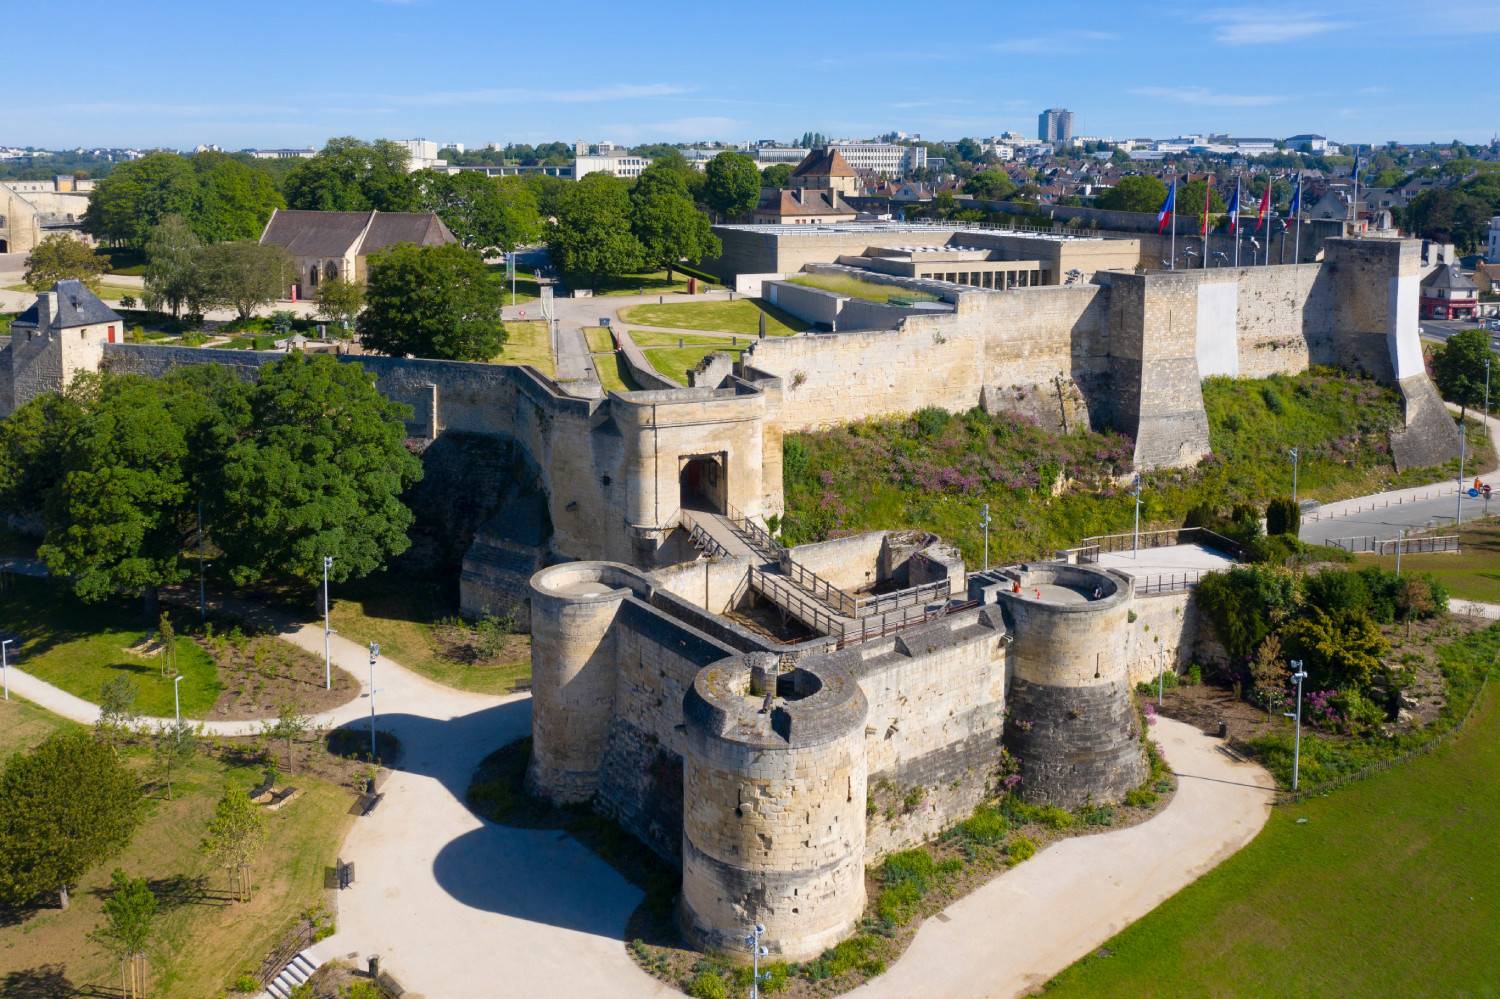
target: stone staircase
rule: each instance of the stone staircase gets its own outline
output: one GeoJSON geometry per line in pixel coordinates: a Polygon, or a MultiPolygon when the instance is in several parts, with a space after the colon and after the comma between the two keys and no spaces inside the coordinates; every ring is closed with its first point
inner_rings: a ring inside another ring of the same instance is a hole
{"type": "Polygon", "coordinates": [[[310,948],[293,956],[291,961],[266,987],[264,994],[275,999],[289,999],[293,989],[305,982],[310,978],[322,961],[310,953],[310,948]]]}

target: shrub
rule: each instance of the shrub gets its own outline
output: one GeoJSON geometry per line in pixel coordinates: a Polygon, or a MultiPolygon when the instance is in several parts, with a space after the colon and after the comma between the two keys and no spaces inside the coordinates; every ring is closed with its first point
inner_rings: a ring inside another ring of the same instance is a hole
{"type": "Polygon", "coordinates": [[[1268,536],[1289,535],[1296,536],[1300,526],[1300,511],[1297,503],[1291,497],[1277,497],[1268,502],[1265,515],[1266,523],[1266,532],[1268,536]]]}
{"type": "Polygon", "coordinates": [[[923,896],[923,892],[917,882],[907,880],[881,889],[876,901],[876,913],[884,926],[889,929],[904,925],[914,916],[923,896]]]}
{"type": "Polygon", "coordinates": [[[1035,819],[1039,824],[1053,830],[1066,830],[1074,824],[1075,818],[1072,813],[1060,807],[1053,805],[1045,805],[1037,809],[1035,819]]]}
{"type": "Polygon", "coordinates": [[[936,862],[928,850],[920,847],[892,854],[887,857],[881,868],[881,881],[887,885],[896,885],[905,882],[915,883],[920,894],[926,892],[936,872],[936,862]]]}
{"type": "Polygon", "coordinates": [[[943,408],[934,406],[928,406],[917,411],[914,415],[914,420],[919,434],[926,438],[934,438],[943,432],[947,427],[951,419],[951,414],[943,408]]]}
{"type": "Polygon", "coordinates": [[[230,991],[251,994],[261,992],[261,986],[252,974],[243,972],[234,979],[230,987],[230,991]]]}
{"type": "Polygon", "coordinates": [[[1294,576],[1282,568],[1262,565],[1235,566],[1226,572],[1209,573],[1201,580],[1195,592],[1200,609],[1209,617],[1221,642],[1234,660],[1245,661],[1293,607],[1296,592],[1294,576]]]}
{"type": "Polygon", "coordinates": [[[136,309],[137,301],[133,295],[121,295],[120,302],[120,307],[124,309],[136,309]]]}
{"type": "Polygon", "coordinates": [[[1114,809],[1108,805],[1098,804],[1084,805],[1079,811],[1078,818],[1085,826],[1096,827],[1106,827],[1114,824],[1114,809]]]}
{"type": "Polygon", "coordinates": [[[826,951],[816,959],[804,965],[804,974],[810,980],[815,982],[837,977],[851,971],[858,971],[869,976],[878,975],[885,970],[885,943],[881,938],[863,933],[844,941],[826,951]]]}
{"type": "Polygon", "coordinates": [[[703,970],[698,972],[688,985],[687,994],[695,999],[729,999],[729,985],[717,971],[711,970],[703,970]]]}
{"type": "Polygon", "coordinates": [[[1027,837],[1022,836],[1014,839],[1006,846],[1006,853],[1012,864],[1017,864],[1029,859],[1037,852],[1037,846],[1035,842],[1027,837]]]}
{"type": "Polygon", "coordinates": [[[1154,805],[1159,798],[1158,794],[1148,787],[1142,786],[1127,791],[1124,801],[1127,806],[1137,808],[1145,808],[1154,805]]]}
{"type": "Polygon", "coordinates": [[[1374,621],[1363,611],[1340,611],[1329,613],[1316,606],[1311,606],[1284,626],[1281,633],[1285,653],[1289,658],[1302,660],[1312,685],[1365,692],[1382,666],[1389,647],[1374,621]]]}
{"type": "Polygon", "coordinates": [[[972,816],[958,825],[958,831],[963,837],[972,842],[982,844],[993,844],[1002,841],[1009,830],[1009,823],[997,808],[982,807],[974,812],[972,816]]]}
{"type": "Polygon", "coordinates": [[[179,337],[179,342],[182,346],[193,347],[201,346],[207,342],[207,336],[203,333],[199,331],[189,331],[184,333],[179,337]]]}

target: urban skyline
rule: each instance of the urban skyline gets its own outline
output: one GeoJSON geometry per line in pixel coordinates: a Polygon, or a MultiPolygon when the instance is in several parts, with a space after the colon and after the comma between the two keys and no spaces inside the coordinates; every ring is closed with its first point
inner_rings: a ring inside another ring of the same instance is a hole
{"type": "MultiPolygon", "coordinates": [[[[1075,111],[1074,134],[1121,138],[1215,132],[1276,137],[1315,131],[1348,143],[1489,141],[1497,124],[1482,118],[1479,104],[1435,92],[1436,82],[1483,38],[1500,31],[1500,3],[1424,12],[1418,24],[1396,3],[1322,5],[1316,12],[1289,8],[1142,9],[1120,19],[1118,9],[1090,1],[1036,11],[1003,11],[972,3],[939,4],[931,21],[964,29],[926,40],[890,33],[888,22],[851,5],[835,8],[825,31],[793,36],[771,50],[753,53],[758,72],[745,74],[742,59],[703,59],[704,50],[737,38],[735,13],[668,3],[659,18],[635,19],[583,12],[562,34],[471,0],[356,0],[296,9],[296,32],[276,10],[250,23],[230,12],[171,0],[150,16],[87,2],[69,32],[83,49],[141,54],[108,91],[57,92],[55,81],[38,74],[12,81],[9,106],[0,119],[0,142],[49,148],[218,144],[225,148],[321,145],[329,136],[425,137],[476,144],[590,138],[632,143],[785,138],[807,130],[860,138],[898,129],[943,139],[1033,130],[1039,109],[1062,106],[1075,111]]],[[[12,4],[7,16],[22,36],[45,36],[50,16],[43,9],[12,4]]]]}

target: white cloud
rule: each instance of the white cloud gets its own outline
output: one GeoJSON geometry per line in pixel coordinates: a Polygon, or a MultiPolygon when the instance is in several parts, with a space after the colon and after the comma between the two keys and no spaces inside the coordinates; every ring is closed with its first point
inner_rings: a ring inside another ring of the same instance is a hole
{"type": "Polygon", "coordinates": [[[1262,107],[1284,102],[1286,98],[1273,95],[1231,94],[1217,92],[1201,87],[1180,87],[1142,86],[1129,89],[1131,95],[1201,107],[1262,107]]]}
{"type": "Polygon", "coordinates": [[[1285,10],[1242,8],[1229,8],[1202,14],[1198,20],[1215,25],[1214,40],[1222,44],[1237,45],[1281,44],[1323,35],[1344,28],[1345,24],[1322,14],[1285,10]]]}

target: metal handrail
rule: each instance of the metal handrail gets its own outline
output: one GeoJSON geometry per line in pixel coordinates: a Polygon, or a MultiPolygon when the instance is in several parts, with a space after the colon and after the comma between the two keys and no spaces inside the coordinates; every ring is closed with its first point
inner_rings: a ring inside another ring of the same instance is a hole
{"type": "Polygon", "coordinates": [[[960,603],[946,603],[935,609],[930,610],[924,609],[915,615],[910,614],[911,607],[897,621],[891,622],[883,615],[880,625],[874,628],[869,627],[870,618],[862,619],[859,630],[845,630],[837,644],[838,649],[849,645],[890,635],[906,629],[930,622],[944,616],[979,606],[979,601],[965,601],[960,603]]]}
{"type": "Polygon", "coordinates": [[[1234,540],[1204,527],[1179,527],[1150,531],[1130,532],[1088,537],[1082,539],[1077,549],[1081,552],[1090,549],[1094,549],[1094,556],[1090,561],[1097,561],[1097,554],[1144,548],[1168,547],[1184,543],[1191,537],[1209,538],[1210,543],[1206,545],[1226,552],[1238,558],[1243,555],[1243,546],[1234,540]]]}
{"type": "Polygon", "coordinates": [[[770,533],[731,504],[726,502],[726,516],[732,524],[750,536],[750,544],[773,556],[777,556],[786,549],[772,537],[770,533]]]}
{"type": "Polygon", "coordinates": [[[884,613],[881,609],[882,605],[889,604],[894,609],[924,602],[931,597],[941,596],[946,597],[951,591],[951,580],[940,580],[892,592],[860,598],[855,601],[856,613],[852,616],[863,617],[884,613]]]}
{"type": "Polygon", "coordinates": [[[1134,591],[1138,595],[1161,594],[1189,589],[1200,581],[1204,575],[1214,570],[1193,570],[1180,573],[1161,574],[1145,577],[1144,581],[1138,581],[1134,591]]]}
{"type": "Polygon", "coordinates": [[[793,586],[785,578],[767,573],[757,566],[751,566],[749,572],[750,585],[769,597],[775,604],[812,627],[829,635],[842,635],[845,631],[843,621],[830,613],[826,605],[807,598],[802,590],[793,586]]]}
{"type": "Polygon", "coordinates": [[[857,615],[858,602],[853,596],[825,579],[813,571],[787,557],[783,557],[781,569],[791,582],[809,591],[814,596],[825,601],[839,614],[852,617],[857,615]]]}

